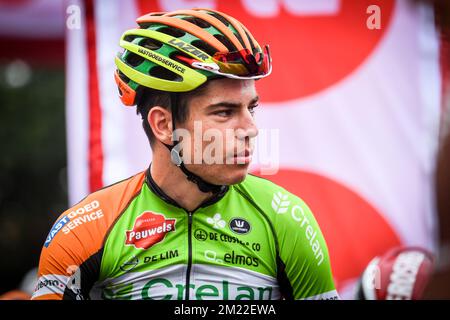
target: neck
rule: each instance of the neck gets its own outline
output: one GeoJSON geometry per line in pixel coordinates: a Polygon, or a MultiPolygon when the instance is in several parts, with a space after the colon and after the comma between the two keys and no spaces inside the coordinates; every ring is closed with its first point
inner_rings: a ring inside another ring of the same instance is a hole
{"type": "Polygon", "coordinates": [[[212,192],[205,193],[199,190],[198,186],[185,178],[186,177],[182,171],[174,165],[168,157],[158,157],[154,155],[151,167],[151,176],[154,181],[162,191],[175,201],[182,207],[189,211],[192,211],[199,207],[205,200],[212,197],[212,192]]]}

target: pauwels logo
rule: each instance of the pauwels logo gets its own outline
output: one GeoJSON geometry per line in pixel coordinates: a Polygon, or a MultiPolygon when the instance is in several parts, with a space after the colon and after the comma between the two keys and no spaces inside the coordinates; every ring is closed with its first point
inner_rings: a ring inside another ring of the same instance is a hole
{"type": "Polygon", "coordinates": [[[164,215],[151,212],[145,212],[136,218],[133,229],[126,231],[126,245],[133,245],[137,248],[147,249],[157,243],[163,241],[167,233],[170,232],[175,231],[175,225],[176,219],[166,219],[164,215]]]}

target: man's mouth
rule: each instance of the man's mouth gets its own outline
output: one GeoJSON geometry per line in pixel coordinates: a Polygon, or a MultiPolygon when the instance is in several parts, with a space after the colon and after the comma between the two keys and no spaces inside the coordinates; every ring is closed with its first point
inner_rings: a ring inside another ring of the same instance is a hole
{"type": "Polygon", "coordinates": [[[238,153],[235,153],[233,157],[233,164],[248,164],[251,162],[252,158],[252,151],[249,149],[247,149],[243,151],[238,153]]]}

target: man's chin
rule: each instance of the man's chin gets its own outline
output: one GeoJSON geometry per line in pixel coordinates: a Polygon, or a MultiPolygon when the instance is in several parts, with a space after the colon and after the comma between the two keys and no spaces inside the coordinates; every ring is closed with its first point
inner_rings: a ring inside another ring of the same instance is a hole
{"type": "Polygon", "coordinates": [[[189,170],[200,176],[207,181],[213,184],[220,185],[230,185],[237,184],[241,182],[247,177],[249,165],[247,164],[235,164],[233,165],[217,165],[201,174],[199,170],[192,170],[192,167],[188,167],[188,171],[189,170]]]}
{"type": "Polygon", "coordinates": [[[241,183],[246,177],[248,173],[248,165],[233,165],[233,169],[229,171],[231,172],[224,178],[226,179],[226,183],[222,183],[222,184],[231,185],[241,183]]]}

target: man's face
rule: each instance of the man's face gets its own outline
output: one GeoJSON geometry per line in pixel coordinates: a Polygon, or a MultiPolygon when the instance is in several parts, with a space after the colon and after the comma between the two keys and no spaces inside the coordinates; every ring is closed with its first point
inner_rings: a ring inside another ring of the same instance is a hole
{"type": "Polygon", "coordinates": [[[241,182],[246,176],[253,152],[253,139],[258,133],[253,114],[258,101],[254,80],[219,79],[210,82],[202,93],[192,98],[188,103],[189,113],[186,122],[179,126],[189,131],[189,138],[182,142],[183,155],[187,168],[210,183],[221,185],[229,185],[241,182]]]}

